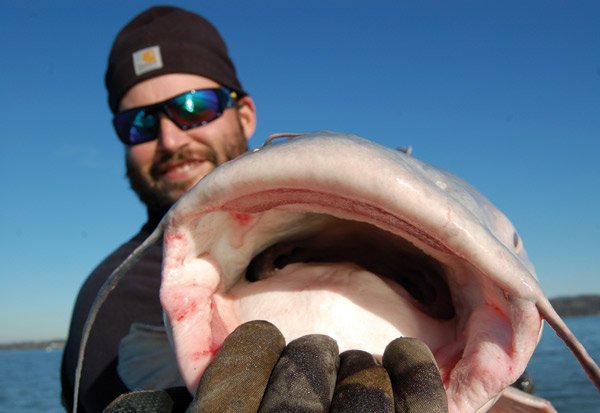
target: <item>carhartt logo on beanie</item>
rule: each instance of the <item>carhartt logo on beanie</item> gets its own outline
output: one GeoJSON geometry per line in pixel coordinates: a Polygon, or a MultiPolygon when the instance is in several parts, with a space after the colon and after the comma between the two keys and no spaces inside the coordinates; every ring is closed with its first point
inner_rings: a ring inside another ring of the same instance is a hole
{"type": "Polygon", "coordinates": [[[133,62],[135,74],[139,76],[147,72],[163,68],[162,59],[159,46],[154,46],[145,48],[133,53],[133,62]]]}
{"type": "Polygon", "coordinates": [[[120,100],[131,87],[144,80],[168,73],[187,73],[200,75],[211,79],[220,84],[236,91],[241,95],[245,94],[237,76],[234,65],[229,56],[226,44],[216,29],[209,21],[198,15],[176,7],[161,6],[151,8],[138,15],[123,28],[114,41],[109,58],[105,79],[108,95],[109,105],[113,113],[117,113],[120,100]]]}

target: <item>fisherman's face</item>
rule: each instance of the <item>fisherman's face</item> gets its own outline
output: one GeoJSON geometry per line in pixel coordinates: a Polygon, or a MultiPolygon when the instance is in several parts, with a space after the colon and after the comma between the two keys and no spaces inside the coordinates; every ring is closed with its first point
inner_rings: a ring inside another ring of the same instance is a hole
{"type": "MultiPolygon", "coordinates": [[[[163,213],[204,176],[221,164],[238,156],[247,150],[247,142],[254,131],[256,124],[255,107],[251,98],[247,96],[238,100],[237,105],[225,110],[219,118],[205,125],[187,130],[182,130],[164,115],[160,115],[160,127],[156,140],[126,147],[126,160],[127,172],[132,188],[151,211],[163,213]]],[[[190,90],[219,87],[217,83],[202,76],[187,74],[168,74],[146,80],[135,85],[122,98],[119,109],[121,111],[162,101],[190,90]]]]}

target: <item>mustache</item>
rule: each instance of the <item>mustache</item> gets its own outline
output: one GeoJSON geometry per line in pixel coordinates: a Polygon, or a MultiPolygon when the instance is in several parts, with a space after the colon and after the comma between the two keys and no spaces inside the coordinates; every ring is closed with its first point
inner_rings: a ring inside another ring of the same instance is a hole
{"type": "Polygon", "coordinates": [[[150,169],[150,172],[153,177],[157,177],[163,174],[167,170],[169,165],[193,160],[198,160],[207,161],[215,165],[218,165],[218,157],[216,151],[209,147],[204,148],[199,150],[197,149],[194,150],[187,147],[184,147],[173,153],[166,153],[158,154],[154,160],[150,169]]]}

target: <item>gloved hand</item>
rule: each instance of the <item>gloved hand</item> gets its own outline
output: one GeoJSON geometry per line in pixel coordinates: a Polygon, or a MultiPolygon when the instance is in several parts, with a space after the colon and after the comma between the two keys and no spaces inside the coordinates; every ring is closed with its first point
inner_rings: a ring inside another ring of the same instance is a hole
{"type": "MultiPolygon", "coordinates": [[[[251,321],[240,326],[226,338],[220,351],[201,379],[195,396],[186,413],[213,413],[324,412],[344,413],[349,412],[447,412],[447,400],[434,358],[427,346],[418,340],[409,338],[397,338],[387,346],[383,355],[383,367],[369,353],[357,350],[346,351],[338,355],[338,346],[334,340],[324,335],[308,335],[292,341],[286,346],[283,336],[275,326],[265,321],[251,321]]],[[[174,413],[181,411],[175,408],[170,391],[127,393],[116,400],[104,411],[110,413],[138,412],[174,413]]]]}

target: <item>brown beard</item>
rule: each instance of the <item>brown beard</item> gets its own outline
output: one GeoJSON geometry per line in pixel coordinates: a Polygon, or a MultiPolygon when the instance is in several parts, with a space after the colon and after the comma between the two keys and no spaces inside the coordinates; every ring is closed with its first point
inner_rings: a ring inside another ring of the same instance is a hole
{"type": "Polygon", "coordinates": [[[247,151],[247,142],[242,133],[241,125],[239,125],[238,136],[235,140],[235,143],[226,147],[225,160],[219,161],[216,151],[212,147],[208,147],[201,152],[191,150],[187,147],[182,147],[178,152],[169,154],[163,154],[156,157],[153,162],[150,170],[151,182],[148,181],[134,165],[130,161],[126,155],[126,173],[132,189],[137,195],[141,202],[145,204],[148,210],[149,220],[153,222],[157,223],[175,202],[189,189],[190,182],[169,183],[168,187],[161,182],[156,180],[167,162],[178,162],[193,158],[197,155],[211,163],[216,167],[225,161],[232,159],[247,151]]]}

